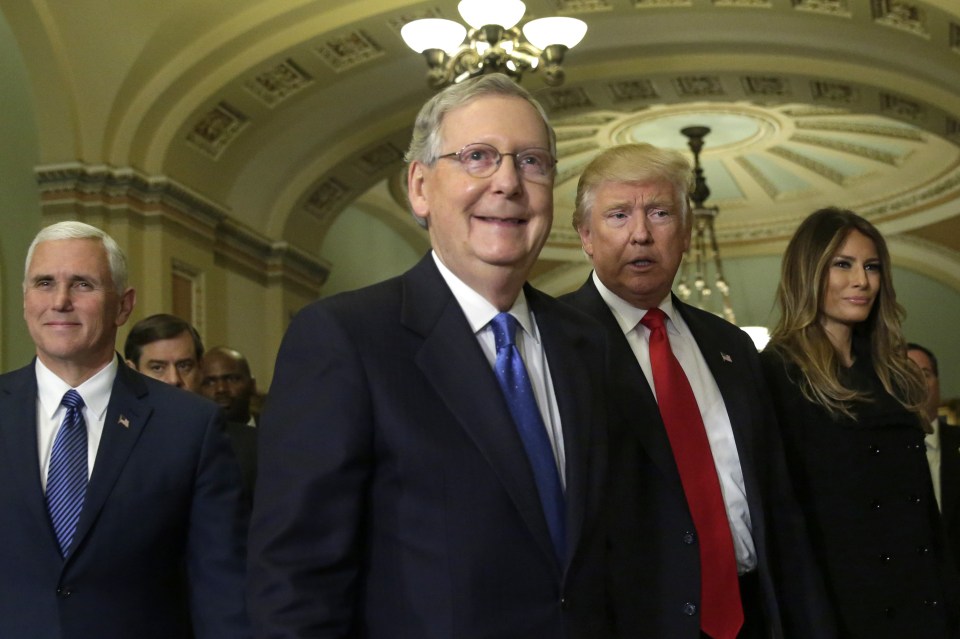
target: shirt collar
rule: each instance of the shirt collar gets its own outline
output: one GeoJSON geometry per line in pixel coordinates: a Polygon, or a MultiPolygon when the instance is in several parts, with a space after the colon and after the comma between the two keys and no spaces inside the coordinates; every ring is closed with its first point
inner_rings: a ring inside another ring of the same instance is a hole
{"type": "MultiPolygon", "coordinates": [[[[647,309],[636,308],[605,286],[594,271],[592,275],[593,281],[602,298],[612,310],[616,320],[625,334],[635,329],[647,312],[647,309]]],[[[678,333],[678,327],[680,323],[680,318],[672,302],[672,295],[668,293],[658,306],[665,314],[670,321],[666,324],[668,333],[678,333]]]]}
{"type": "MultiPolygon", "coordinates": [[[[118,359],[114,357],[103,368],[76,388],[83,400],[89,415],[101,420],[108,406],[113,384],[118,370],[118,359]]],[[[72,387],[60,378],[42,363],[40,359],[35,358],[35,371],[37,380],[38,396],[42,413],[51,419],[59,408],[64,394],[72,387]]]]}
{"type": "MultiPolygon", "coordinates": [[[[471,288],[443,264],[436,252],[431,253],[440,273],[463,311],[474,334],[485,328],[500,311],[481,295],[471,288]]],[[[538,339],[538,334],[533,330],[534,322],[522,288],[509,313],[515,317],[526,334],[534,339],[538,339]]]]}

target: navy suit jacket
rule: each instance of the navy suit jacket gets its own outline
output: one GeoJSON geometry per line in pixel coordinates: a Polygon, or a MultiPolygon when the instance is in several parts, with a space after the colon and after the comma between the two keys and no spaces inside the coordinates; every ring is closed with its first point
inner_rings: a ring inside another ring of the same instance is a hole
{"type": "Polygon", "coordinates": [[[71,551],[65,559],[61,557],[49,519],[40,478],[36,420],[37,387],[34,365],[0,376],[0,545],[0,637],[42,639],[132,638],[143,639],[230,639],[250,636],[243,600],[244,520],[241,507],[239,470],[222,429],[222,414],[213,402],[148,378],[120,362],[108,405],[104,428],[71,551]]]}
{"type": "Polygon", "coordinates": [[[557,562],[530,466],[493,372],[456,300],[429,255],[402,277],[315,303],[297,314],[284,338],[260,428],[259,472],[251,530],[250,607],[257,637],[356,637],[384,639],[604,638],[603,537],[598,528],[607,443],[602,381],[605,375],[603,332],[590,319],[527,286],[525,293],[543,339],[560,411],[566,455],[567,557],[557,562]]]}
{"type": "MultiPolygon", "coordinates": [[[[579,290],[560,299],[598,319],[606,327],[610,341],[614,404],[620,417],[611,432],[611,540],[612,588],[618,638],[699,639],[700,563],[695,533],[671,447],[653,392],[619,324],[590,277],[579,290]]],[[[732,426],[744,481],[758,561],[758,577],[767,637],[825,638],[834,636],[824,589],[814,565],[805,526],[785,472],[783,450],[754,344],[742,330],[714,315],[673,299],[673,303],[695,338],[719,388],[732,426]]]]}

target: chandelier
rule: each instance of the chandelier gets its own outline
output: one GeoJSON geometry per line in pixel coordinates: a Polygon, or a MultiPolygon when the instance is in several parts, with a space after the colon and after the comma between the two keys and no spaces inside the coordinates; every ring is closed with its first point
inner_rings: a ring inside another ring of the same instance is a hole
{"type": "Polygon", "coordinates": [[[694,158],[694,184],[690,194],[692,205],[693,228],[690,246],[684,257],[677,289],[678,295],[686,302],[696,294],[694,304],[702,309],[711,310],[719,305],[722,310],[722,317],[735,324],[735,316],[730,301],[730,288],[725,278],[714,225],[719,210],[717,206],[707,207],[703,204],[710,195],[699,159],[700,153],[704,145],[704,138],[712,129],[702,126],[692,126],[681,129],[681,133],[686,137],[694,158]],[[715,301],[714,291],[719,292],[720,302],[715,301]]]}
{"type": "Polygon", "coordinates": [[[561,65],[566,51],[580,43],[588,27],[583,21],[568,17],[548,17],[531,20],[521,28],[517,26],[525,14],[526,6],[521,0],[462,0],[458,6],[459,13],[470,28],[451,20],[429,18],[410,21],[401,30],[401,36],[410,48],[424,55],[428,65],[427,80],[430,87],[437,89],[486,73],[504,73],[519,83],[525,72],[541,72],[546,85],[557,86],[563,83],[565,75],[561,65]]]}

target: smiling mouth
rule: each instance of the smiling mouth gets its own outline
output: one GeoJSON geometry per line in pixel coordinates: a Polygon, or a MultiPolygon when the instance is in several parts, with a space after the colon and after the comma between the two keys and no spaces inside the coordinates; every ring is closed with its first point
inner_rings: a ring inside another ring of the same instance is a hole
{"type": "Polygon", "coordinates": [[[478,220],[489,223],[502,224],[512,226],[521,226],[527,224],[528,220],[519,218],[504,218],[481,216],[473,216],[478,220]]]}
{"type": "Polygon", "coordinates": [[[640,258],[642,259],[637,259],[630,262],[629,261],[629,265],[636,267],[648,267],[654,265],[655,263],[654,261],[646,258],[640,258]]]}

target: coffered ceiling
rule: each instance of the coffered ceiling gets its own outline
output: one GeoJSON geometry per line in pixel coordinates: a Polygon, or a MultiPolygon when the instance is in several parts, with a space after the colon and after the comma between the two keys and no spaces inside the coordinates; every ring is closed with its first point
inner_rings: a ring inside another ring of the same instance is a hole
{"type": "MultiPolygon", "coordinates": [[[[576,15],[590,25],[584,41],[566,55],[566,84],[548,89],[534,73],[522,81],[545,105],[560,135],[560,177],[556,189],[557,219],[541,272],[581,257],[568,217],[578,172],[598,150],[615,143],[638,140],[685,149],[681,127],[696,124],[712,127],[702,157],[724,249],[736,255],[783,243],[800,218],[821,205],[836,204],[859,211],[899,238],[898,250],[916,268],[960,291],[960,3],[954,0],[528,0],[528,18],[556,14],[576,15]]],[[[263,238],[291,243],[319,257],[324,237],[337,217],[357,204],[375,210],[404,236],[414,237],[397,182],[413,117],[429,95],[422,58],[404,46],[398,29],[409,20],[430,15],[457,19],[456,0],[417,2],[406,0],[167,0],[163,2],[0,0],[0,6],[24,55],[36,103],[44,166],[76,164],[169,179],[263,238]]]]}

